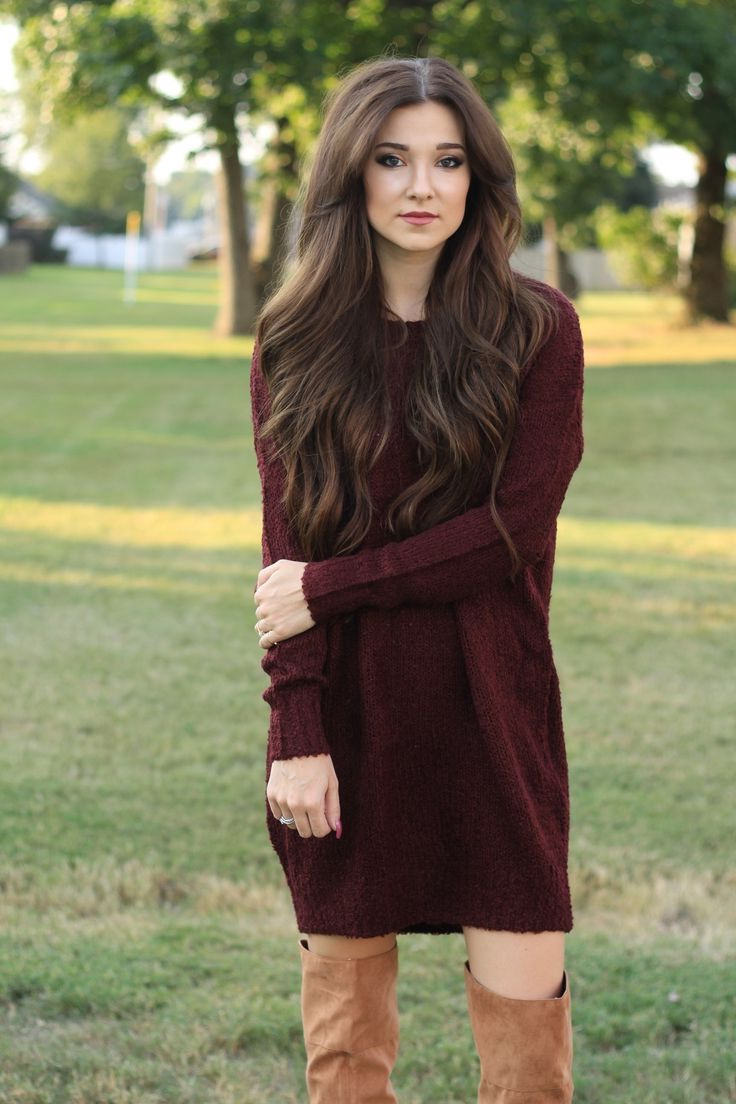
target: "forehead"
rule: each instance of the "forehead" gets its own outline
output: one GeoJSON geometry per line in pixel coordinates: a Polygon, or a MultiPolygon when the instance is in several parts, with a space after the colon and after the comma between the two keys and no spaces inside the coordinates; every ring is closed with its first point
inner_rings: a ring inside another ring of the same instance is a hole
{"type": "Polygon", "coordinates": [[[400,142],[413,149],[443,141],[455,141],[462,142],[464,134],[462,120],[455,111],[444,104],[432,101],[419,104],[405,105],[392,110],[379,129],[376,136],[376,142],[387,140],[400,142]]]}

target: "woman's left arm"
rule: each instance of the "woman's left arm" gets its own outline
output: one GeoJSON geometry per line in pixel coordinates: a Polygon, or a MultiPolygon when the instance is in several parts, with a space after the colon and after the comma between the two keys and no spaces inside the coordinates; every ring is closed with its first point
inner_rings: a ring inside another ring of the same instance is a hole
{"type": "MultiPolygon", "coordinates": [[[[408,538],[350,554],[307,563],[302,579],[304,597],[313,620],[318,623],[361,607],[391,608],[403,604],[425,604],[454,602],[487,588],[510,574],[512,563],[507,544],[495,524],[488,504],[483,504],[408,538]]],[[[566,296],[554,291],[560,316],[557,331],[543,346],[521,385],[519,418],[497,490],[496,507],[520,554],[531,563],[542,559],[573,474],[581,460],[584,447],[582,420],[584,361],[582,334],[577,313],[566,296]]]]}

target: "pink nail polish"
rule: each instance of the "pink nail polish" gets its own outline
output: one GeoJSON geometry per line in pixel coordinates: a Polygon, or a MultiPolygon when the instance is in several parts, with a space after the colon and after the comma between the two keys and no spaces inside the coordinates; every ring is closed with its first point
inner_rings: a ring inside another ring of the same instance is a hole
{"type": "Polygon", "coordinates": [[[340,838],[342,834],[342,824],[340,819],[338,818],[335,823],[336,838],[340,838]]]}

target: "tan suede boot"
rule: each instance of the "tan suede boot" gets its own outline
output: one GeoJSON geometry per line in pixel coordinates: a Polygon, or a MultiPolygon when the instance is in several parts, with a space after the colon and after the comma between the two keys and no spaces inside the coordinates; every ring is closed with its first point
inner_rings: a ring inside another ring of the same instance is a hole
{"type": "Polygon", "coordinates": [[[478,1104],[570,1104],[573,1098],[572,1064],[573,1050],[569,980],[567,972],[563,972],[564,992],[556,998],[538,999],[512,998],[495,993],[476,979],[465,960],[465,984],[472,1031],[481,1064],[481,1076],[477,1099],[478,1104]]]}
{"type": "Polygon", "coordinates": [[[301,1008],[307,1063],[305,1074],[310,1104],[397,1104],[397,1098],[390,1082],[390,1074],[398,1055],[399,1037],[399,1018],[397,998],[398,945],[370,957],[342,959],[321,955],[309,949],[305,939],[299,939],[302,973],[301,1008]]]}

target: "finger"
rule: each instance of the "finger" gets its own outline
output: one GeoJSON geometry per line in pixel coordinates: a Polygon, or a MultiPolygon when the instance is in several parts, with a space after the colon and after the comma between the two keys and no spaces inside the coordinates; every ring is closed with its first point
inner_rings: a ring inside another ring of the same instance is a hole
{"type": "MultiPolygon", "coordinates": [[[[285,806],[279,806],[275,800],[268,799],[274,816],[281,824],[280,819],[282,815],[289,820],[293,815],[285,806]]],[[[296,829],[296,823],[289,823],[282,826],[291,829],[296,829]]]]}
{"type": "Polygon", "coordinates": [[[258,578],[258,586],[267,579],[276,568],[279,562],[280,561],[274,561],[273,563],[264,567],[259,571],[258,578]]]}
{"type": "Polygon", "coordinates": [[[324,808],[314,810],[309,810],[308,815],[313,836],[323,838],[332,831],[332,827],[326,818],[324,808]]]}
{"type": "Polygon", "coordinates": [[[296,826],[299,833],[303,838],[310,838],[312,835],[312,831],[308,815],[305,810],[299,811],[292,811],[291,815],[295,817],[296,826]]]}
{"type": "Polygon", "coordinates": [[[341,815],[340,811],[339,788],[338,782],[336,777],[330,779],[325,797],[325,815],[328,822],[332,829],[335,830],[336,824],[341,815]]]}
{"type": "Polygon", "coordinates": [[[271,797],[267,795],[267,800],[271,811],[274,817],[278,820],[281,815],[288,815],[282,813],[282,809],[276,799],[271,797]]]}

